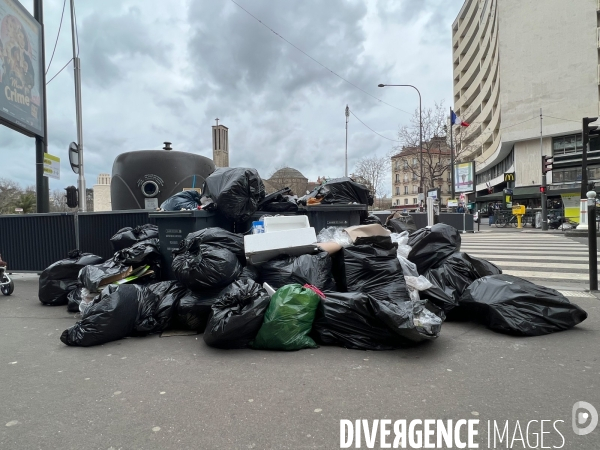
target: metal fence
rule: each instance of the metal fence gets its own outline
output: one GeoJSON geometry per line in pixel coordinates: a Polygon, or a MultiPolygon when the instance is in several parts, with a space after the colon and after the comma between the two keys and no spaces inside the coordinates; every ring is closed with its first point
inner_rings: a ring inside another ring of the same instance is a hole
{"type": "Polygon", "coordinates": [[[74,214],[28,214],[26,215],[0,215],[0,253],[11,271],[40,271],[54,262],[67,256],[68,251],[76,248],[75,227],[74,214]]]}
{"type": "Polygon", "coordinates": [[[69,213],[13,215],[0,215],[0,253],[6,262],[10,271],[21,272],[40,272],[54,262],[66,258],[69,251],[77,248],[82,251],[92,253],[107,259],[114,255],[109,239],[122,227],[134,227],[148,223],[154,223],[154,220],[148,217],[149,211],[136,210],[134,211],[125,211],[82,213],[77,214],[69,213]]]}

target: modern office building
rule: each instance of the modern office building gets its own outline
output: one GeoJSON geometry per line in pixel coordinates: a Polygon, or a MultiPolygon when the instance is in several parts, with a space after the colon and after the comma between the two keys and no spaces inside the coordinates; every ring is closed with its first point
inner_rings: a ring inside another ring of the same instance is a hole
{"type": "MultiPolygon", "coordinates": [[[[528,199],[529,206],[539,206],[542,154],[554,156],[553,171],[548,175],[549,197],[563,196],[564,202],[570,193],[578,197],[580,188],[582,143],[581,138],[582,118],[599,116],[600,64],[600,0],[566,0],[525,1],[519,0],[465,0],[452,28],[454,107],[456,114],[472,125],[462,130],[460,139],[457,143],[460,161],[476,161],[476,191],[468,199],[494,200],[506,186],[503,173],[515,173],[515,199],[528,199]],[[490,196],[489,191],[497,193],[490,196]]],[[[593,147],[588,157],[589,179],[600,181],[600,148],[593,147]]]]}

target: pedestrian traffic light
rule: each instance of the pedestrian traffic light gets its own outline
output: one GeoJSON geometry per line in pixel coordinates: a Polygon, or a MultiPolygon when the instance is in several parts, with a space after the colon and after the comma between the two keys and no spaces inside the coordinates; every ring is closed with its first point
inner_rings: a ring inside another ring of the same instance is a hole
{"type": "Polygon", "coordinates": [[[78,191],[76,187],[74,186],[70,186],[64,189],[66,189],[67,206],[70,208],[76,208],[78,205],[78,191]]]}
{"type": "Polygon", "coordinates": [[[542,158],[542,174],[546,174],[550,171],[552,171],[553,157],[547,155],[543,155],[542,158]]]}
{"type": "Polygon", "coordinates": [[[545,186],[540,186],[540,193],[545,194],[546,194],[547,190],[547,187],[545,186]]]}

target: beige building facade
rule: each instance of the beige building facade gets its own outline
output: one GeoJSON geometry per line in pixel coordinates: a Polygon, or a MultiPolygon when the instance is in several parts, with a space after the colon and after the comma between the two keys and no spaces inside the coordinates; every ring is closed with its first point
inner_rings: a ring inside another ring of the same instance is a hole
{"type": "Polygon", "coordinates": [[[111,211],[112,209],[110,188],[111,178],[110,174],[99,174],[97,178],[97,183],[93,187],[93,211],[111,211]]]}
{"type": "MultiPolygon", "coordinates": [[[[392,185],[392,209],[413,209],[418,207],[418,196],[420,184],[420,154],[418,149],[404,148],[401,152],[391,157],[392,185]]],[[[442,205],[446,205],[451,196],[450,154],[449,149],[445,149],[440,152],[432,150],[424,151],[423,160],[424,188],[426,192],[430,189],[436,188],[440,189],[442,205]],[[433,175],[433,181],[429,181],[432,177],[428,173],[433,175]]]]}
{"type": "MultiPolygon", "coordinates": [[[[454,110],[461,119],[472,125],[462,130],[457,145],[461,161],[476,161],[476,188],[478,196],[488,194],[488,187],[497,192],[505,187],[504,173],[515,172],[515,188],[533,187],[541,185],[541,154],[555,156],[553,170],[547,178],[557,192],[577,185],[577,174],[572,172],[574,167],[581,166],[581,122],[583,117],[599,116],[600,62],[600,2],[596,0],[555,0],[533,1],[509,0],[466,0],[452,26],[452,43],[454,110]]],[[[600,154],[590,160],[591,170],[597,165],[600,173],[600,154]]]]}
{"type": "Polygon", "coordinates": [[[212,126],[213,157],[213,161],[217,168],[222,167],[229,167],[229,158],[228,135],[228,128],[222,125],[218,125],[218,118],[217,120],[217,125],[212,126]]]}

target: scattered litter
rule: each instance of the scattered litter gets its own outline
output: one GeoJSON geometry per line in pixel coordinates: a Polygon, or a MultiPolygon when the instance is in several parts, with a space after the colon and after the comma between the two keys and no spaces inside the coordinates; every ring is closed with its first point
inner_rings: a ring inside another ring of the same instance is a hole
{"type": "Polygon", "coordinates": [[[9,427],[20,424],[21,423],[17,420],[14,420],[7,422],[5,426],[8,427],[9,427]]]}

